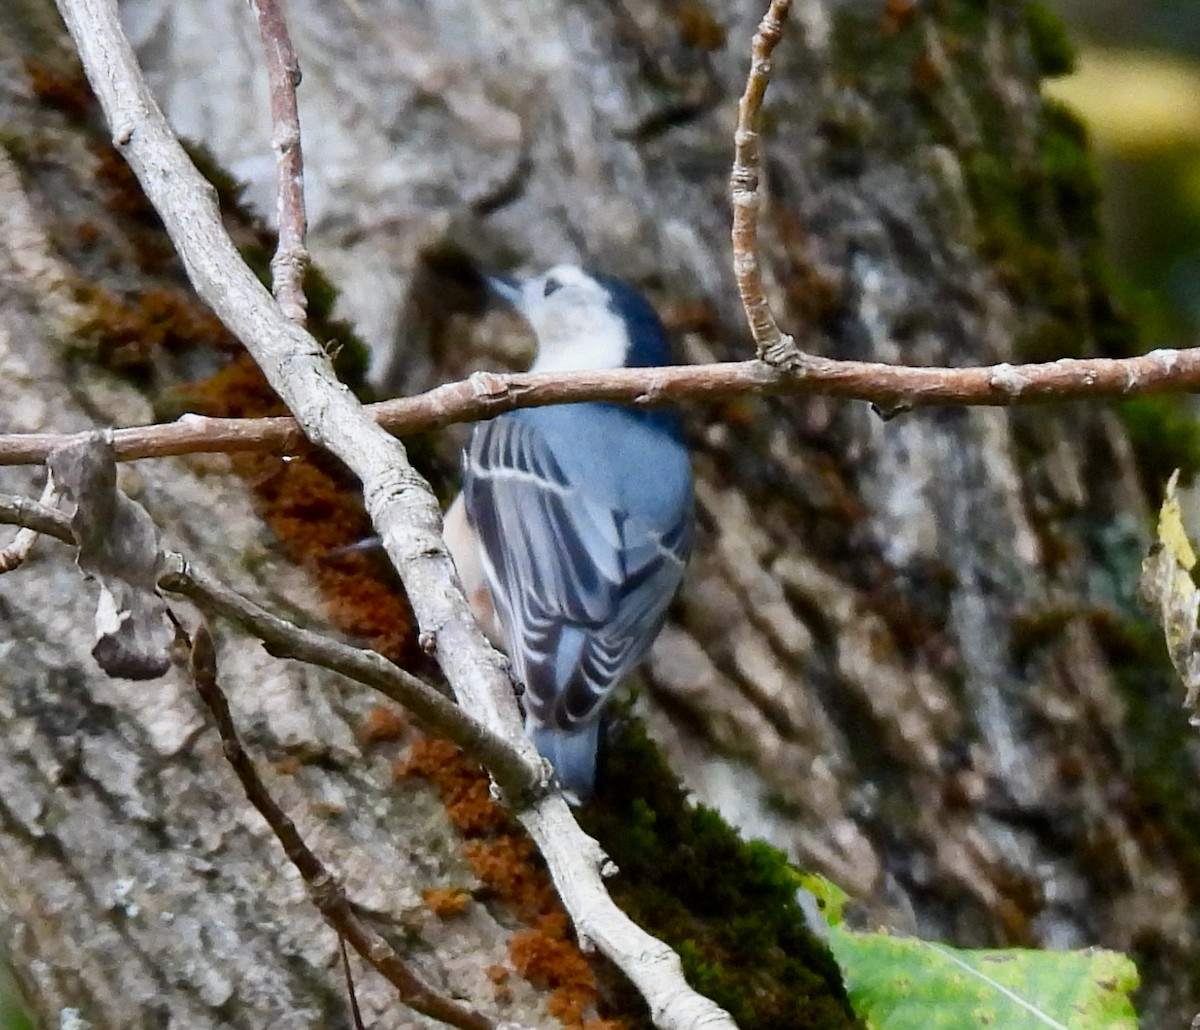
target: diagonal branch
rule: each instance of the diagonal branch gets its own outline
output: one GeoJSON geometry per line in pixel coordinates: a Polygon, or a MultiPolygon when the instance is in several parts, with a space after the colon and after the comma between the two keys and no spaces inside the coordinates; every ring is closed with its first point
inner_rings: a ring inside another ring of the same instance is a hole
{"type": "MultiPolygon", "coordinates": [[[[270,654],[325,668],[372,688],[409,710],[426,729],[448,739],[488,767],[502,789],[512,796],[531,796],[541,789],[543,778],[542,761],[526,762],[503,738],[441,694],[438,690],[377,654],[298,627],[254,604],[178,553],[162,551],[157,558],[159,588],[186,598],[207,614],[224,617],[263,642],[270,654]]],[[[57,509],[17,496],[0,495],[0,524],[14,524],[73,545],[76,541],[70,518],[57,509]]]]}
{"type": "MultiPolygon", "coordinates": [[[[243,262],[222,227],[211,187],[199,174],[171,132],[142,77],[111,0],[57,0],[86,72],[113,131],[114,143],[133,169],[180,255],[196,291],[246,347],[312,443],[329,448],[361,480],[367,510],[403,582],[419,625],[463,708],[486,723],[527,760],[537,760],[532,744],[523,734],[519,712],[501,656],[488,645],[469,609],[441,535],[441,514],[434,494],[409,463],[405,449],[381,429],[337,378],[319,343],[288,319],[243,262]]],[[[590,937],[639,989],[662,1030],[731,1029],[735,1024],[719,1006],[693,990],[684,979],[679,958],[666,946],[644,932],[616,907],[601,881],[602,851],[578,826],[560,794],[553,794],[520,809],[521,798],[508,799],[544,856],[566,909],[582,935],[590,937]]]]}
{"type": "Polygon", "coordinates": [[[488,768],[502,791],[511,797],[531,796],[539,790],[544,776],[540,762],[527,763],[508,742],[422,680],[391,663],[376,652],[358,648],[296,626],[276,616],[228,588],[178,554],[167,553],[162,556],[159,586],[188,599],[205,611],[225,617],[264,642],[269,653],[325,668],[339,673],[375,689],[412,712],[426,729],[453,742],[488,768]]]}

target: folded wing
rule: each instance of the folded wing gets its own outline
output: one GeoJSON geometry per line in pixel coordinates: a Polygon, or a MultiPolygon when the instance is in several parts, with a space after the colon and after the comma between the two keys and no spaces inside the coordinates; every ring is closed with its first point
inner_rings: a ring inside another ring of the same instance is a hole
{"type": "Polygon", "coordinates": [[[525,702],[529,726],[577,733],[594,722],[609,691],[643,656],[657,634],[682,575],[691,540],[690,509],[673,518],[646,518],[646,513],[624,510],[577,469],[565,470],[538,425],[511,415],[476,427],[465,455],[464,496],[515,671],[526,688],[525,702]]]}

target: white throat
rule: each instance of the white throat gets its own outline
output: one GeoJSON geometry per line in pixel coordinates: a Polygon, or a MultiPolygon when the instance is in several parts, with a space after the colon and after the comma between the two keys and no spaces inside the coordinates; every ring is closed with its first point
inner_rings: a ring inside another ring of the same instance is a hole
{"type": "Polygon", "coordinates": [[[625,327],[621,319],[610,311],[593,309],[587,313],[586,323],[578,326],[558,324],[551,326],[535,326],[538,339],[538,353],[530,372],[556,372],[578,370],[597,370],[623,367],[626,359],[627,339],[625,327]]]}

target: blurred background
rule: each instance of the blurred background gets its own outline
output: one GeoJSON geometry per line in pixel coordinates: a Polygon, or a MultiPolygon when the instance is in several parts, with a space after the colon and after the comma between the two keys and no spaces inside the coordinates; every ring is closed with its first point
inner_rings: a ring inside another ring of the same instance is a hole
{"type": "Polygon", "coordinates": [[[1152,330],[1147,345],[1193,346],[1200,342],[1200,5],[1194,0],[1054,0],[1078,46],[1076,73],[1047,84],[1045,91],[1074,107],[1089,124],[1102,175],[1105,213],[1113,259],[1152,330]]]}

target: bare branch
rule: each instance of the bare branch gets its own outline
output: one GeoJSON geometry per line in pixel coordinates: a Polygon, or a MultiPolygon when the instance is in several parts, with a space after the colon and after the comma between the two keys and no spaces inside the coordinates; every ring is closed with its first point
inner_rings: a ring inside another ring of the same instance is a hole
{"type": "Polygon", "coordinates": [[[0,523],[20,526],[42,535],[49,536],[69,544],[75,544],[70,517],[62,512],[24,497],[0,495],[0,523]]]}
{"type": "Polygon", "coordinates": [[[739,102],[735,138],[735,157],[730,179],[733,220],[732,237],[734,257],[733,268],[748,323],[756,345],[759,359],[774,367],[789,368],[803,364],[808,358],[797,347],[794,340],[780,330],[764,294],[758,253],[757,222],[761,199],[760,113],[771,70],[771,55],[782,34],[782,27],[791,6],[791,0],[772,0],[752,41],[752,61],[744,93],[739,102]]]}
{"type": "Polygon", "coordinates": [[[262,815],[308,886],[310,896],[330,926],[366,961],[395,986],[402,1002],[416,1011],[462,1030],[495,1030],[497,1023],[433,990],[414,974],[387,940],[358,919],[339,884],[303,840],[292,821],[274,801],[238,737],[228,703],[217,682],[217,666],[215,650],[207,626],[202,622],[194,633],[191,658],[191,674],[201,698],[214,719],[223,744],[224,753],[252,805],[262,815]]]}
{"type": "Polygon", "coordinates": [[[306,320],[306,298],[303,287],[303,277],[309,262],[305,241],[307,226],[304,195],[302,149],[296,89],[301,79],[300,69],[281,8],[278,0],[253,0],[264,50],[270,86],[270,100],[272,120],[272,147],[276,155],[278,244],[271,264],[274,295],[285,315],[301,326],[306,320]]]}
{"type": "Polygon", "coordinates": [[[613,904],[601,879],[618,871],[594,840],[581,830],[560,794],[553,794],[519,814],[520,821],[545,858],[553,880],[567,911],[571,914],[582,946],[595,946],[627,976],[648,1003],[655,1025],[666,1030],[736,1030],[735,1024],[721,1008],[705,996],[691,990],[683,977],[680,959],[673,950],[638,926],[613,904]]]}
{"type": "MultiPolygon", "coordinates": [[[[1158,350],[1128,359],[1061,359],[1043,363],[990,365],[961,368],[902,366],[868,362],[834,360],[807,355],[802,365],[785,369],[754,361],[682,366],[546,373],[478,373],[463,381],[440,386],[419,395],[368,405],[363,410],[383,428],[400,436],[493,417],[516,408],[594,400],[640,405],[690,400],[716,401],[747,394],[816,395],[866,401],[889,410],[941,405],[998,406],[1080,399],[1123,398],[1156,393],[1180,393],[1200,390],[1200,348],[1158,350]]],[[[188,414],[171,424],[117,429],[112,434],[118,461],[203,452],[263,451],[294,454],[309,447],[294,418],[222,419],[188,414]]],[[[50,451],[69,438],[53,434],[0,434],[0,465],[42,464],[50,451]]]]}
{"type": "MultiPolygon", "coordinates": [[[[37,530],[22,526],[8,546],[0,550],[0,576],[21,566],[28,557],[36,543],[39,534],[37,530]]],[[[52,478],[48,476],[39,502],[43,507],[50,504],[54,495],[54,488],[52,478]]]]}
{"type": "MultiPolygon", "coordinates": [[[[550,866],[551,873],[568,910],[573,913],[580,938],[598,945],[626,974],[652,1006],[658,1026],[680,1028],[728,1028],[732,1026],[721,1010],[702,995],[677,992],[683,974],[677,957],[671,949],[634,924],[610,902],[601,876],[614,870],[595,841],[582,832],[560,796],[542,797],[519,817],[550,866]]],[[[329,668],[377,689],[398,702],[492,769],[501,785],[511,791],[522,789],[515,780],[506,785],[500,776],[513,761],[507,744],[463,714],[429,687],[375,654],[309,633],[275,617],[188,564],[180,555],[168,553],[163,557],[162,587],[186,597],[207,613],[222,615],[264,641],[273,653],[329,668]]],[[[37,526],[41,532],[73,544],[68,517],[24,498],[0,496],[0,522],[37,526]]],[[[528,769],[513,773],[528,778],[528,769]]]]}
{"type": "MultiPolygon", "coordinates": [[[[221,223],[211,190],[173,136],[142,77],[111,0],[57,0],[86,72],[112,128],[115,142],[137,176],[178,251],[197,292],[250,351],[269,382],[315,445],[326,446],[361,479],[367,510],[403,583],[420,627],[461,704],[532,761],[536,751],[522,731],[520,715],[502,657],[489,646],[473,618],[441,536],[441,514],[432,490],[411,467],[404,448],[380,429],[336,376],[321,346],[284,315],[242,261],[221,223]]],[[[567,911],[583,934],[594,924],[606,932],[592,934],[601,948],[641,990],[662,1030],[694,1030],[698,1027],[731,1030],[733,1022],[719,1006],[695,992],[682,977],[679,961],[662,942],[653,941],[615,906],[599,880],[600,848],[578,828],[560,796],[556,794],[517,814],[544,855],[567,911]],[[657,946],[648,951],[663,958],[647,964],[645,941],[657,946]]]]}

